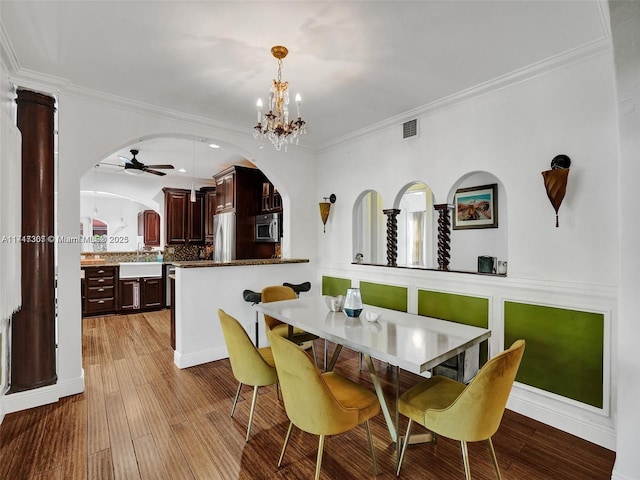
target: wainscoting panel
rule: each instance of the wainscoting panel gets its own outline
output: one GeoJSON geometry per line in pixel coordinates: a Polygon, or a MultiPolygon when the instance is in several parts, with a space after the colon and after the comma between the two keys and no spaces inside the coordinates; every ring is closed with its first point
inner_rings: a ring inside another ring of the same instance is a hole
{"type": "Polygon", "coordinates": [[[604,351],[604,314],[521,303],[504,302],[505,345],[509,345],[518,338],[524,338],[527,342],[525,354],[516,381],[603,409],[604,351]]]}
{"type": "Polygon", "coordinates": [[[346,295],[347,289],[351,287],[351,280],[343,278],[327,276],[322,276],[322,294],[331,296],[346,295]]]}
{"type": "Polygon", "coordinates": [[[407,312],[408,298],[408,289],[404,287],[361,281],[360,287],[363,303],[389,309],[400,311],[407,312]]]}

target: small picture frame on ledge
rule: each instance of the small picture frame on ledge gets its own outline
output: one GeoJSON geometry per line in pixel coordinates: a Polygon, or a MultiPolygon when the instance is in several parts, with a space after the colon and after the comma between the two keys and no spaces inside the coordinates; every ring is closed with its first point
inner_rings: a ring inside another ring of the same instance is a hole
{"type": "Polygon", "coordinates": [[[455,230],[489,228],[498,228],[498,209],[497,184],[484,185],[458,189],[454,196],[454,205],[453,228],[455,230]]]}

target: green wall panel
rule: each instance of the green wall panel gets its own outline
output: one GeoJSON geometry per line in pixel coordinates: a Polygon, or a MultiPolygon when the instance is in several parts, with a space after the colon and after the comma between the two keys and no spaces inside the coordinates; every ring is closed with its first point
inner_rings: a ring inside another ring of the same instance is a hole
{"type": "MultiPolygon", "coordinates": [[[[423,290],[418,290],[418,314],[424,316],[433,317],[482,328],[488,328],[489,320],[489,304],[486,298],[423,290]]],[[[487,362],[488,355],[488,341],[483,341],[480,346],[480,366],[487,362]]]]}
{"type": "Polygon", "coordinates": [[[484,298],[422,290],[418,290],[418,314],[420,315],[443,319],[483,328],[488,328],[488,299],[484,298]]]}
{"type": "Polygon", "coordinates": [[[360,282],[360,287],[363,303],[380,307],[406,312],[408,300],[408,292],[406,287],[402,287],[366,282],[360,282]]]}
{"type": "Polygon", "coordinates": [[[603,391],[604,315],[595,313],[512,302],[505,302],[504,308],[505,328],[505,346],[509,346],[517,339],[522,338],[526,340],[526,350],[516,380],[535,387],[600,408],[603,408],[603,391]]]}
{"type": "Polygon", "coordinates": [[[347,289],[351,287],[351,280],[337,277],[322,276],[322,294],[331,296],[346,295],[347,289]]]}

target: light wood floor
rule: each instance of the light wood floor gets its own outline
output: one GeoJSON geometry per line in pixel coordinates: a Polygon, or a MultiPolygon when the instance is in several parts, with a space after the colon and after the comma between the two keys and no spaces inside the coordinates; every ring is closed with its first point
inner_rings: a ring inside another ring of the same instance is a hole
{"type": "MultiPolygon", "coordinates": [[[[236,386],[227,359],[183,370],[173,365],[173,352],[169,346],[169,311],[84,319],[84,361],[86,392],[63,399],[58,403],[7,415],[0,427],[0,478],[8,480],[133,479],[313,479],[318,438],[295,430],[281,469],[275,467],[289,422],[272,386],[261,389],[251,438],[248,444],[244,439],[252,391],[246,386],[233,419],[229,417],[236,386]]],[[[507,410],[494,442],[504,480],[610,479],[615,453],[507,410]]],[[[359,480],[373,477],[364,428],[360,427],[348,433],[331,438],[326,442],[322,471],[322,479],[359,480]]],[[[443,480],[464,478],[459,444],[441,437],[436,445],[426,444],[409,447],[402,471],[401,479],[443,480]]],[[[379,469],[378,479],[394,479],[395,447],[390,441],[383,418],[381,413],[371,423],[379,469]]],[[[473,480],[495,479],[488,451],[484,444],[471,444],[470,449],[473,480]]],[[[344,350],[336,370],[371,387],[369,373],[359,371],[356,354],[344,350]]],[[[391,389],[393,371],[378,363],[386,389],[391,389]]],[[[402,373],[401,388],[408,388],[417,378],[402,373]]]]}

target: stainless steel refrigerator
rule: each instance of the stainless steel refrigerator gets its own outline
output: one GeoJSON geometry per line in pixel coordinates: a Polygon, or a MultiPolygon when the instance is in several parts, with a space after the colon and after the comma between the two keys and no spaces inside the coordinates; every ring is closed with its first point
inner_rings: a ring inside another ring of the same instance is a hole
{"type": "Polygon", "coordinates": [[[236,220],[234,212],[228,212],[214,215],[214,248],[213,257],[215,261],[226,262],[236,259],[236,220]]]}

